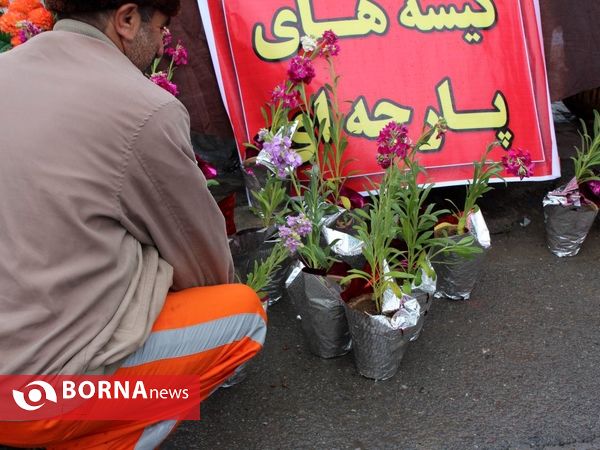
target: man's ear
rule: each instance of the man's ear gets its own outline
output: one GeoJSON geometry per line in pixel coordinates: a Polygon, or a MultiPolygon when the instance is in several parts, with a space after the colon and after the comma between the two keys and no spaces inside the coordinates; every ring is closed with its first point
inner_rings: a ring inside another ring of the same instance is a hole
{"type": "Polygon", "coordinates": [[[119,35],[122,40],[132,42],[142,25],[142,21],[138,5],[133,3],[126,3],[119,7],[113,14],[113,21],[114,31],[119,35]]]}

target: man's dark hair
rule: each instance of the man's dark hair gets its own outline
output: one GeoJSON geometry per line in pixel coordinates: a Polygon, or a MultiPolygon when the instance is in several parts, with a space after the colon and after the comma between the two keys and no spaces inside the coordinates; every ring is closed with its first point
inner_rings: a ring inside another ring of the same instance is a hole
{"type": "Polygon", "coordinates": [[[73,17],[92,14],[116,9],[127,3],[134,3],[145,9],[149,8],[157,10],[170,17],[174,16],[178,13],[180,6],[180,0],[45,0],[45,6],[51,11],[57,13],[60,18],[73,17]]]}

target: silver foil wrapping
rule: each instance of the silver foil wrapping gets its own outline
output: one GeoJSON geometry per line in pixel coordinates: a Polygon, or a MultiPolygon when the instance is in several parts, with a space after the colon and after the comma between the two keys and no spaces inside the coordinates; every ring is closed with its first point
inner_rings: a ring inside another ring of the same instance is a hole
{"type": "Polygon", "coordinates": [[[351,349],[351,340],[343,304],[340,295],[340,285],[329,278],[300,271],[291,281],[287,288],[288,294],[298,313],[301,317],[301,327],[311,353],[323,358],[332,358],[346,354],[351,349]]]}
{"type": "MultiPolygon", "coordinates": [[[[266,259],[270,254],[275,244],[274,236],[275,234],[275,227],[257,229],[256,228],[243,230],[230,237],[229,243],[234,263],[235,270],[238,277],[242,281],[246,280],[247,276],[253,269],[255,261],[259,262],[266,259]]],[[[291,259],[283,262],[281,266],[273,273],[270,281],[264,290],[268,295],[268,306],[272,305],[281,299],[284,292],[284,284],[287,277],[291,259]]]]}
{"type": "MultiPolygon", "coordinates": [[[[444,298],[454,300],[468,300],[481,272],[486,251],[491,247],[490,234],[482,214],[480,210],[468,217],[469,233],[474,237],[474,241],[473,245],[480,247],[483,251],[468,258],[453,253],[441,254],[437,256],[435,261],[433,261],[433,266],[437,276],[437,288],[435,294],[435,298],[444,298]]],[[[457,242],[464,238],[464,235],[451,236],[451,239],[457,242]]]]}
{"type": "Polygon", "coordinates": [[[572,180],[567,185],[549,193],[544,197],[543,204],[546,231],[547,245],[551,252],[557,256],[564,257],[577,255],[598,213],[597,206],[587,203],[579,194],[576,181],[572,180]]]}
{"type": "Polygon", "coordinates": [[[415,298],[405,297],[401,308],[391,317],[383,315],[370,315],[344,304],[353,343],[353,350],[356,367],[360,374],[368,378],[379,380],[385,380],[394,376],[397,372],[402,358],[415,331],[420,315],[420,307],[418,302],[415,298]]]}
{"type": "Polygon", "coordinates": [[[349,264],[352,268],[362,268],[365,261],[362,254],[363,242],[350,233],[336,228],[336,223],[340,217],[346,214],[351,214],[346,210],[341,208],[337,213],[326,217],[323,221],[322,230],[322,234],[326,244],[331,245],[332,251],[338,259],[349,264]]]}
{"type": "MultiPolygon", "coordinates": [[[[421,281],[418,286],[413,283],[411,287],[412,295],[417,301],[420,307],[420,316],[417,324],[414,328],[414,332],[410,337],[410,341],[414,341],[419,337],[425,321],[425,317],[429,310],[436,290],[436,279],[428,276],[426,272],[421,269],[421,281]]],[[[382,314],[389,314],[399,310],[402,303],[402,299],[398,298],[390,288],[383,293],[382,310],[382,314]]],[[[386,262],[383,269],[387,272],[390,270],[386,262]]]]}

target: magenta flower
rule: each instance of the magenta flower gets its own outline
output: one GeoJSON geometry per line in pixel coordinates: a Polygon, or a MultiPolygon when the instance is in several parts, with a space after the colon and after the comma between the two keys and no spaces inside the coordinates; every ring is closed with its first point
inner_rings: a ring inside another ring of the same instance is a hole
{"type": "Polygon", "coordinates": [[[26,42],[34,36],[41,33],[42,29],[31,22],[27,20],[23,20],[17,23],[18,32],[18,36],[21,44],[26,42]]]}
{"type": "Polygon", "coordinates": [[[167,47],[171,44],[172,40],[172,35],[169,29],[165,27],[164,27],[162,32],[163,46],[164,47],[166,48],[167,47]]]}
{"type": "Polygon", "coordinates": [[[320,56],[324,57],[333,56],[338,56],[340,49],[338,42],[338,36],[331,30],[326,30],[321,38],[319,38],[318,42],[321,47],[320,56]]]}
{"type": "Polygon", "coordinates": [[[410,148],[410,140],[408,136],[408,130],[405,125],[401,125],[395,121],[391,121],[381,130],[377,139],[378,151],[379,155],[387,156],[389,158],[393,159],[394,155],[400,158],[405,158],[410,148]]]}
{"type": "Polygon", "coordinates": [[[180,66],[188,64],[188,53],[181,40],[179,40],[175,48],[168,48],[164,51],[167,55],[171,56],[173,62],[175,66],[180,66]]]}
{"type": "Polygon", "coordinates": [[[157,85],[161,87],[169,92],[174,96],[178,95],[178,90],[176,84],[172,83],[168,78],[167,74],[162,71],[155,73],[150,76],[150,80],[157,85]]]}
{"type": "Polygon", "coordinates": [[[213,179],[217,177],[218,173],[218,172],[215,166],[206,161],[197,155],[195,155],[196,160],[199,167],[207,180],[213,179]]]}
{"type": "Polygon", "coordinates": [[[315,72],[314,68],[310,59],[302,56],[296,56],[291,60],[288,72],[288,76],[291,81],[296,84],[300,83],[304,83],[309,84],[315,76],[315,72]]]}
{"type": "Polygon", "coordinates": [[[502,163],[506,171],[511,175],[518,176],[522,180],[523,178],[530,177],[533,173],[534,162],[532,162],[530,153],[519,148],[515,149],[512,149],[507,152],[507,155],[502,157],[502,163]]]}
{"type": "Polygon", "coordinates": [[[392,162],[392,158],[388,155],[377,154],[377,162],[382,169],[386,169],[390,167],[392,162]]]}
{"type": "Polygon", "coordinates": [[[285,84],[280,84],[273,89],[271,96],[271,104],[276,105],[280,102],[284,108],[292,109],[297,108],[300,104],[301,100],[299,92],[295,89],[288,93],[285,84]]]}
{"type": "Polygon", "coordinates": [[[589,188],[593,194],[600,197],[600,181],[594,180],[590,181],[587,184],[589,188]]]}

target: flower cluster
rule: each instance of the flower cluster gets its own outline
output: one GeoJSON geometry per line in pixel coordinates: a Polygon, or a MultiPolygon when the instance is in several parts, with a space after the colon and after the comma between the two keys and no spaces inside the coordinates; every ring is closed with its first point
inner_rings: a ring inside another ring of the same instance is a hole
{"type": "Polygon", "coordinates": [[[290,81],[295,84],[298,84],[302,83],[309,84],[315,76],[315,70],[313,65],[311,59],[305,56],[296,56],[291,60],[288,72],[288,76],[290,81]]]}
{"type": "Polygon", "coordinates": [[[172,34],[166,27],[163,32],[163,40],[164,54],[170,58],[169,67],[165,70],[159,70],[159,65],[163,58],[156,58],[152,64],[150,76],[148,76],[151,81],[169,92],[176,97],[179,93],[179,92],[176,84],[172,81],[175,69],[180,66],[187,65],[188,63],[188,53],[181,40],[180,39],[175,47],[170,47],[172,40],[172,34]]]}
{"type": "Polygon", "coordinates": [[[381,130],[377,139],[377,149],[378,153],[377,158],[377,162],[383,169],[387,169],[392,164],[394,157],[405,158],[411,145],[410,139],[408,136],[408,129],[405,125],[401,125],[393,121],[389,123],[381,130]]]}
{"type": "Polygon", "coordinates": [[[300,105],[301,101],[300,94],[297,90],[293,90],[289,93],[285,84],[279,84],[273,89],[270,102],[272,105],[276,105],[281,104],[283,107],[291,110],[296,108],[300,105]]]}
{"type": "Polygon", "coordinates": [[[54,19],[52,15],[39,0],[14,0],[9,3],[4,0],[0,0],[0,7],[5,7],[6,11],[0,17],[0,32],[4,33],[10,36],[10,44],[8,48],[17,46],[24,43],[32,37],[44,31],[50,30],[54,23],[54,19]]]}
{"type": "Polygon", "coordinates": [[[152,82],[166,90],[176,97],[179,94],[177,86],[175,83],[171,82],[168,76],[168,73],[163,71],[157,71],[159,72],[152,73],[149,78],[152,82]]]}
{"type": "Polygon", "coordinates": [[[511,175],[518,176],[521,180],[526,177],[530,177],[533,173],[534,164],[532,161],[530,153],[519,148],[515,149],[512,149],[507,152],[507,155],[502,157],[502,163],[506,171],[511,175]]]}
{"type": "Polygon", "coordinates": [[[338,43],[338,37],[333,31],[329,30],[324,32],[323,36],[318,40],[318,44],[321,48],[320,52],[320,56],[325,57],[332,56],[337,56],[340,51],[340,47],[338,43]]]}
{"type": "MultiPolygon", "coordinates": [[[[171,57],[174,65],[177,66],[188,65],[188,53],[181,40],[179,40],[177,44],[174,48],[170,47],[165,48],[164,53],[171,57]]],[[[169,31],[167,29],[164,33],[170,37],[167,38],[169,43],[171,42],[172,38],[169,31]]],[[[163,36],[163,41],[165,40],[165,36],[163,36]]]]}
{"type": "Polygon", "coordinates": [[[312,225],[309,219],[304,214],[300,214],[297,216],[288,216],[286,220],[286,225],[278,226],[279,236],[284,246],[292,253],[296,253],[297,249],[303,246],[302,242],[302,238],[308,236],[312,230],[312,225]]]}
{"type": "Polygon", "coordinates": [[[300,155],[291,148],[292,143],[291,136],[283,135],[280,132],[273,136],[269,133],[263,134],[262,153],[266,159],[266,165],[270,165],[272,170],[276,173],[278,177],[285,178],[291,172],[301,165],[302,161],[300,155]]]}

